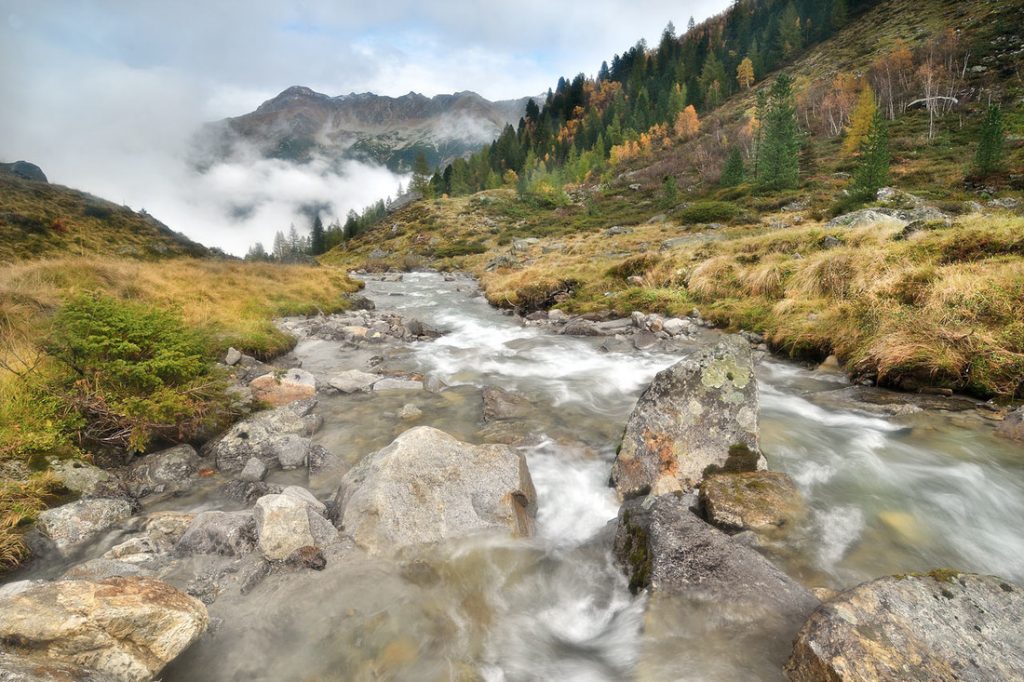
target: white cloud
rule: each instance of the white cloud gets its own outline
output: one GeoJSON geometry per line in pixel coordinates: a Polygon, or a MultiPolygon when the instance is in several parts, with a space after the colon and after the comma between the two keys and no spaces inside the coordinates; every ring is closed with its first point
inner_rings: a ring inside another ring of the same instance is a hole
{"type": "Polygon", "coordinates": [[[405,0],[382,2],[312,0],[292,4],[266,0],[187,0],[160,3],[116,0],[93,4],[58,0],[28,3],[0,0],[0,160],[25,159],[39,164],[52,180],[148,211],[190,237],[238,253],[257,239],[268,242],[276,229],[286,229],[303,203],[324,202],[340,217],[394,191],[399,179],[385,170],[349,162],[334,173],[318,162],[300,168],[270,161],[218,166],[202,177],[190,171],[185,161],[189,139],[202,122],[247,112],[290,85],[304,84],[330,94],[366,91],[398,96],[412,90],[429,95],[470,89],[494,100],[542,93],[561,76],[595,72],[600,63],[643,37],[654,43],[669,19],[681,27],[692,12],[698,19],[725,8],[729,0],[636,0],[627,4],[616,0],[554,3],[544,0],[498,3],[458,0],[439,3],[405,0]],[[241,220],[230,209],[248,201],[258,206],[241,220]]]}

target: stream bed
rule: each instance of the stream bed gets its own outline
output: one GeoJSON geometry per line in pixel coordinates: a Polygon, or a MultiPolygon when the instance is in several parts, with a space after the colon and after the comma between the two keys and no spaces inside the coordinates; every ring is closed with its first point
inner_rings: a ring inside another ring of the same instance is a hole
{"type": "MultiPolygon", "coordinates": [[[[530,396],[530,415],[513,425],[538,493],[537,535],[528,539],[476,536],[387,559],[367,556],[352,547],[330,558],[325,570],[273,574],[246,596],[225,595],[209,606],[215,627],[162,674],[166,682],[209,680],[696,680],[779,679],[791,643],[747,633],[741,645],[716,625],[714,609],[648,609],[644,596],[633,596],[611,556],[609,526],[620,504],[607,480],[618,442],[634,402],[656,373],[692,350],[715,341],[718,332],[701,329],[679,353],[603,351],[600,339],[554,335],[549,328],[527,326],[487,305],[472,279],[411,272],[398,282],[369,279],[364,293],[382,310],[391,310],[445,332],[438,339],[382,348],[383,370],[439,377],[448,387],[442,391],[320,395],[318,409],[325,423],[314,439],[350,465],[414,425],[432,425],[464,441],[478,443],[497,435],[482,419],[481,388],[490,385],[530,396]],[[410,403],[421,412],[413,421],[399,415],[410,403]]],[[[950,567],[1024,581],[1024,463],[1019,446],[997,437],[983,407],[962,399],[913,398],[850,385],[840,373],[764,358],[759,365],[761,444],[771,468],[791,475],[811,508],[805,524],[760,549],[806,587],[843,589],[880,575],[950,567]]],[[[304,368],[323,378],[367,363],[367,351],[324,340],[304,340],[293,352],[304,368]]],[[[305,485],[323,499],[333,494],[345,469],[309,477],[303,472],[273,472],[269,481],[305,485]]],[[[230,504],[202,492],[169,503],[177,511],[231,508],[230,504]]]]}

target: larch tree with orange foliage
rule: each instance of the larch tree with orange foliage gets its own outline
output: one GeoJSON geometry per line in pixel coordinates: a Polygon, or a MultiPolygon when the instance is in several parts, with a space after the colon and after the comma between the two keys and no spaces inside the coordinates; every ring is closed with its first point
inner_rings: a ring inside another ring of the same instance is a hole
{"type": "Polygon", "coordinates": [[[737,80],[741,88],[748,89],[752,86],[755,78],[753,63],[749,57],[745,57],[737,67],[737,80]]]}
{"type": "Polygon", "coordinates": [[[865,83],[858,97],[856,106],[854,109],[843,146],[844,154],[851,155],[857,152],[870,131],[877,108],[876,100],[873,89],[865,83]]]}
{"type": "Polygon", "coordinates": [[[688,105],[683,111],[678,114],[673,127],[676,136],[683,140],[687,140],[697,135],[700,129],[700,122],[696,111],[693,105],[688,105]]]}

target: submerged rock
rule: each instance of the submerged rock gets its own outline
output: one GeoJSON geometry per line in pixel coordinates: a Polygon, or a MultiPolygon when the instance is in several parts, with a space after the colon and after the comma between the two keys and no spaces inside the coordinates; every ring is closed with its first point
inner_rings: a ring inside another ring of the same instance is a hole
{"type": "Polygon", "coordinates": [[[470,445],[434,428],[424,426],[407,430],[386,447],[366,457],[345,476],[337,497],[342,527],[359,544],[373,553],[383,553],[409,545],[433,542],[481,531],[501,531],[517,536],[532,535],[536,510],[536,495],[524,455],[511,448],[501,445],[470,445]]]}
{"type": "Polygon", "coordinates": [[[130,517],[132,511],[128,502],[122,499],[85,499],[41,512],[36,522],[36,527],[43,535],[51,540],[59,551],[66,552],[104,532],[130,517]]]}
{"type": "Polygon", "coordinates": [[[188,554],[215,554],[231,556],[242,556],[252,551],[255,547],[256,531],[256,522],[252,511],[245,510],[232,512],[216,511],[206,511],[197,515],[179,540],[176,548],[178,552],[188,554]]]}
{"type": "Polygon", "coordinates": [[[96,673],[96,679],[134,682],[153,679],[165,666],[199,637],[208,626],[207,609],[201,602],[160,581],[143,577],[122,577],[99,581],[69,580],[54,582],[26,582],[7,585],[0,592],[0,638],[5,653],[40,662],[43,667],[54,664],[80,667],[96,673]]]}
{"type": "Polygon", "coordinates": [[[1024,588],[995,577],[939,571],[927,575],[883,577],[854,588],[827,602],[810,617],[798,635],[785,673],[792,682],[835,682],[858,681],[901,682],[908,680],[978,681],[1024,679],[1024,588]]]}
{"type": "Polygon", "coordinates": [[[508,419],[521,419],[529,416],[532,408],[529,398],[523,394],[516,391],[509,391],[497,387],[487,386],[482,390],[483,410],[482,416],[485,422],[508,419]]]}
{"type": "Polygon", "coordinates": [[[714,525],[728,532],[737,532],[748,530],[764,532],[792,526],[806,515],[806,507],[800,492],[790,477],[782,472],[755,471],[751,472],[715,474],[705,479],[701,485],[699,499],[707,520],[714,525]]]}
{"type": "Polygon", "coordinates": [[[639,399],[627,423],[621,446],[612,468],[611,481],[623,497],[688,490],[699,484],[708,468],[763,469],[766,464],[758,449],[758,391],[749,344],[740,336],[727,336],[715,347],[697,352],[658,374],[639,399]]]}

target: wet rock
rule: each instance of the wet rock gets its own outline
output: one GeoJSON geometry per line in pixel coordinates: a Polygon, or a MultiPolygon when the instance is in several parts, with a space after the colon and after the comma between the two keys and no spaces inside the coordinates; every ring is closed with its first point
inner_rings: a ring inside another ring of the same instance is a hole
{"type": "Polygon", "coordinates": [[[250,482],[262,481],[266,475],[268,470],[266,465],[262,460],[257,457],[251,457],[247,462],[238,476],[239,480],[250,482]]]}
{"type": "Polygon", "coordinates": [[[536,495],[523,454],[503,445],[470,445],[434,428],[424,426],[407,430],[386,447],[366,457],[345,476],[336,499],[340,510],[342,527],[360,545],[376,555],[410,545],[433,542],[481,531],[500,531],[517,536],[532,535],[536,510],[536,495]]]}
{"type": "Polygon", "coordinates": [[[120,523],[131,516],[131,508],[128,502],[122,499],[88,499],[78,501],[41,512],[36,522],[36,527],[43,535],[51,540],[59,551],[66,552],[120,523]]]}
{"type": "Polygon", "coordinates": [[[125,477],[127,485],[135,497],[143,497],[154,493],[173,492],[182,492],[191,488],[201,467],[201,461],[193,446],[185,444],[144,456],[129,467],[125,477]]]}
{"type": "Polygon", "coordinates": [[[278,463],[283,470],[291,470],[306,466],[312,444],[309,438],[304,437],[293,434],[284,434],[273,440],[273,447],[278,463]]]}
{"type": "Polygon", "coordinates": [[[208,625],[208,614],[203,604],[161,581],[142,577],[125,577],[99,581],[75,580],[24,583],[6,586],[0,594],[0,637],[6,653],[41,661],[44,665],[53,663],[73,665],[94,671],[103,679],[133,682],[153,679],[175,657],[200,637],[208,625]]]}
{"type": "Polygon", "coordinates": [[[699,483],[708,467],[736,466],[746,461],[751,469],[765,469],[765,462],[758,449],[758,391],[749,344],[741,336],[725,336],[715,347],[697,352],[658,374],[639,399],[627,423],[622,443],[613,465],[611,479],[621,496],[628,497],[650,493],[657,494],[690,489],[699,483]]]}
{"type": "Polygon", "coordinates": [[[323,570],[326,566],[327,562],[323,553],[320,548],[313,546],[305,546],[299,548],[293,552],[285,559],[285,563],[292,566],[317,570],[323,570]]]}
{"type": "Polygon", "coordinates": [[[54,477],[67,489],[77,493],[83,498],[129,498],[129,492],[120,479],[110,472],[95,466],[79,460],[64,460],[53,458],[50,462],[49,468],[54,477]]]}
{"type": "Polygon", "coordinates": [[[858,586],[825,603],[808,620],[798,635],[785,673],[792,682],[855,681],[902,682],[906,680],[953,680],[976,681],[1024,679],[1024,588],[995,577],[936,570],[930,575],[884,577],[858,586]]]}
{"type": "Polygon", "coordinates": [[[793,632],[818,605],[816,598],[755,550],[708,524],[689,510],[687,499],[679,494],[630,499],[620,509],[614,546],[615,556],[626,571],[632,592],[649,589],[653,594],[680,596],[698,602],[714,604],[724,614],[762,614],[791,623],[793,632]]]}
{"type": "Polygon", "coordinates": [[[280,485],[268,483],[264,481],[254,482],[241,481],[236,479],[228,482],[219,488],[219,494],[226,498],[248,504],[254,503],[260,497],[271,494],[278,494],[284,489],[280,485]]]}
{"type": "Polygon", "coordinates": [[[298,401],[314,397],[316,392],[316,379],[310,372],[297,368],[286,370],[280,377],[277,373],[269,373],[256,378],[248,383],[255,399],[277,407],[298,401]]]}
{"type": "Polygon", "coordinates": [[[227,351],[224,359],[224,363],[229,366],[233,366],[239,363],[242,359],[242,353],[233,347],[230,347],[227,351]]]}
{"type": "Polygon", "coordinates": [[[348,301],[350,305],[350,309],[356,311],[371,311],[376,308],[375,303],[364,295],[356,294],[347,294],[345,297],[348,301]]]}
{"type": "Polygon", "coordinates": [[[640,330],[633,335],[632,342],[635,349],[640,350],[645,350],[657,345],[659,339],[652,331],[640,330]]]}
{"type": "MultiPolygon", "coordinates": [[[[115,559],[100,557],[76,565],[67,570],[62,577],[66,579],[102,580],[115,577],[152,576],[153,571],[151,569],[132,563],[115,559]]],[[[5,680],[0,673],[0,681],[5,680]]]]}
{"type": "Polygon", "coordinates": [[[230,556],[242,556],[249,553],[255,548],[256,534],[256,525],[253,512],[248,510],[234,512],[214,511],[201,512],[196,516],[177,544],[176,549],[181,554],[214,554],[230,556]]]}
{"type": "Polygon", "coordinates": [[[422,381],[394,378],[384,378],[372,385],[375,392],[393,391],[417,391],[422,390],[424,386],[422,381]]]}
{"type": "Polygon", "coordinates": [[[550,309],[547,315],[547,319],[551,322],[557,323],[566,321],[569,317],[567,313],[559,309],[550,309]]]}
{"type": "Polygon", "coordinates": [[[602,331],[596,327],[594,323],[578,318],[570,321],[564,326],[560,332],[562,334],[572,336],[599,336],[603,335],[602,331]]]}
{"type": "Polygon", "coordinates": [[[521,393],[496,387],[489,386],[484,388],[482,392],[483,408],[483,421],[488,422],[506,419],[520,419],[528,417],[531,413],[531,404],[529,399],[521,393]]]}
{"type": "Polygon", "coordinates": [[[256,503],[254,510],[257,529],[258,547],[265,558],[272,561],[285,560],[293,551],[306,546],[324,547],[337,539],[337,531],[323,515],[321,509],[325,511],[324,505],[313,498],[312,503],[298,494],[281,494],[262,496],[256,503]]]}
{"type": "Polygon", "coordinates": [[[305,436],[313,435],[322,421],[312,413],[316,401],[295,402],[277,409],[259,413],[244,421],[237,423],[222,436],[204,446],[204,454],[213,458],[219,470],[231,473],[240,471],[251,457],[257,457],[269,466],[278,466],[278,449],[289,441],[281,441],[282,436],[291,434],[305,436]]]}
{"type": "Polygon", "coordinates": [[[701,486],[699,499],[707,521],[727,532],[738,532],[746,530],[765,532],[791,527],[806,515],[806,507],[799,490],[789,476],[780,472],[757,471],[753,472],[715,474],[705,478],[701,486]]]}
{"type": "Polygon", "coordinates": [[[663,330],[672,336],[676,336],[687,333],[691,330],[692,325],[689,321],[678,318],[669,318],[664,321],[663,326],[663,330]]]}
{"type": "Polygon", "coordinates": [[[330,386],[341,392],[346,393],[364,392],[370,390],[374,383],[382,379],[381,375],[373,374],[353,369],[341,373],[330,378],[328,382],[330,386]]]}
{"type": "Polygon", "coordinates": [[[432,393],[439,393],[447,387],[444,381],[438,375],[430,375],[425,379],[424,386],[425,390],[432,393]]]}
{"type": "Polygon", "coordinates": [[[1003,437],[1015,440],[1024,441],[1024,406],[1010,413],[999,425],[996,429],[996,433],[1003,437]]]}

